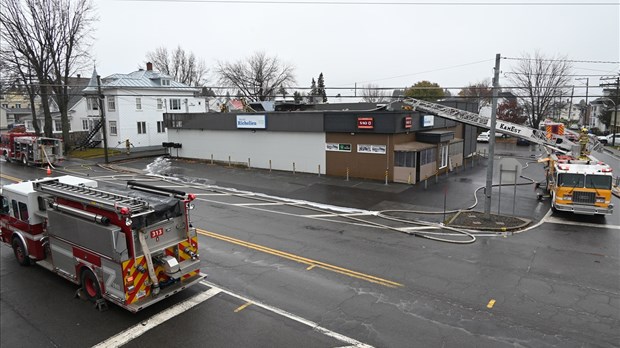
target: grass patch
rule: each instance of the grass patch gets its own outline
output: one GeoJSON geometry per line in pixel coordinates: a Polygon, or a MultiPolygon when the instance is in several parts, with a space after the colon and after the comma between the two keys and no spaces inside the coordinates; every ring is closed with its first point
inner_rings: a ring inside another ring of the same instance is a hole
{"type": "MultiPolygon", "coordinates": [[[[105,157],[104,148],[89,148],[82,150],[73,150],[69,152],[69,157],[84,159],[105,157]]],[[[108,156],[118,155],[123,153],[121,151],[112,149],[108,149],[108,156]]]]}

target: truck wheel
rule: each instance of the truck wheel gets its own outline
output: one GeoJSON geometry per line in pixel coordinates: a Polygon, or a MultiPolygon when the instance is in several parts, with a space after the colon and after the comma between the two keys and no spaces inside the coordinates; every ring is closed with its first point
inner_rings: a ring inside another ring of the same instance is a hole
{"type": "Polygon", "coordinates": [[[10,163],[10,158],[7,152],[4,153],[4,158],[7,163],[10,163]]]}
{"type": "Polygon", "coordinates": [[[81,284],[83,292],[86,297],[89,301],[94,302],[101,298],[101,290],[98,282],[93,272],[89,269],[85,268],[81,273],[81,284]]]}
{"type": "Polygon", "coordinates": [[[22,164],[26,166],[28,165],[27,157],[26,156],[22,156],[22,164]]]}
{"type": "Polygon", "coordinates": [[[17,237],[13,239],[12,246],[17,262],[22,266],[28,266],[31,264],[30,259],[26,252],[26,249],[20,238],[19,240],[17,237]]]}

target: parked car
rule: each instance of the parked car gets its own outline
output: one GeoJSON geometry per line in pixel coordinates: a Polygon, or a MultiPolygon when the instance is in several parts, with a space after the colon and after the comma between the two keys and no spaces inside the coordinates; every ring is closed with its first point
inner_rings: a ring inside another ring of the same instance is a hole
{"type": "MultiPolygon", "coordinates": [[[[482,132],[477,138],[477,142],[489,142],[490,132],[491,131],[484,131],[486,132],[482,132]]],[[[508,135],[502,133],[496,132],[495,135],[496,138],[501,138],[499,137],[506,138],[508,137],[508,135]]]]}
{"type": "Polygon", "coordinates": [[[602,143],[602,144],[606,144],[607,142],[607,136],[601,135],[596,137],[598,141],[602,143]]]}
{"type": "Polygon", "coordinates": [[[620,133],[615,133],[617,134],[611,134],[606,137],[606,141],[605,144],[612,145],[610,144],[615,144],[616,146],[620,146],[620,133]],[[615,139],[615,143],[614,141],[615,139]]]}
{"type": "Polygon", "coordinates": [[[526,146],[531,144],[532,143],[528,140],[523,138],[517,137],[517,140],[516,144],[520,146],[526,146]]]}

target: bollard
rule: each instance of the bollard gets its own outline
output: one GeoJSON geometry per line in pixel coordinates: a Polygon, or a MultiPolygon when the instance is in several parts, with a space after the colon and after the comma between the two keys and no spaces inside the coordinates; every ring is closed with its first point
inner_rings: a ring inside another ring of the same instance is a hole
{"type": "Polygon", "coordinates": [[[408,184],[411,185],[412,178],[411,173],[409,173],[408,178],[408,184]]]}
{"type": "Polygon", "coordinates": [[[426,178],[424,181],[424,188],[426,191],[427,187],[427,182],[428,182],[426,178]]]}
{"type": "Polygon", "coordinates": [[[214,158],[212,153],[211,155],[211,163],[213,166],[214,162],[214,158]]]}
{"type": "Polygon", "coordinates": [[[231,167],[231,156],[228,156],[228,167],[231,167]]]}
{"type": "Polygon", "coordinates": [[[318,175],[320,178],[321,174],[321,167],[319,163],[318,168],[318,175]]]}
{"type": "Polygon", "coordinates": [[[436,173],[435,176],[435,183],[437,184],[438,183],[438,179],[439,173],[436,173]]]}
{"type": "Polygon", "coordinates": [[[251,160],[252,159],[248,158],[248,169],[252,168],[251,167],[251,160]]]}
{"type": "Polygon", "coordinates": [[[269,171],[271,174],[272,170],[272,160],[269,160],[269,171]]]}
{"type": "Polygon", "coordinates": [[[295,162],[293,162],[293,174],[297,173],[296,172],[295,166],[295,162]]]}
{"type": "Polygon", "coordinates": [[[347,166],[346,171],[346,181],[349,181],[349,169],[347,166]]]}
{"type": "Polygon", "coordinates": [[[388,170],[386,170],[385,173],[385,185],[388,185],[388,170]]]}

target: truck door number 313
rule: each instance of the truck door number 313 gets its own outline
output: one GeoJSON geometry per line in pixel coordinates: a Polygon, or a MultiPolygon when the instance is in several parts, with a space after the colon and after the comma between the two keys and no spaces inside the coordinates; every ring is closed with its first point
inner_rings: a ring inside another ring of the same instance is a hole
{"type": "Polygon", "coordinates": [[[164,235],[164,229],[162,228],[158,228],[160,229],[152,230],[150,233],[150,237],[153,238],[160,239],[158,238],[164,235]]]}

